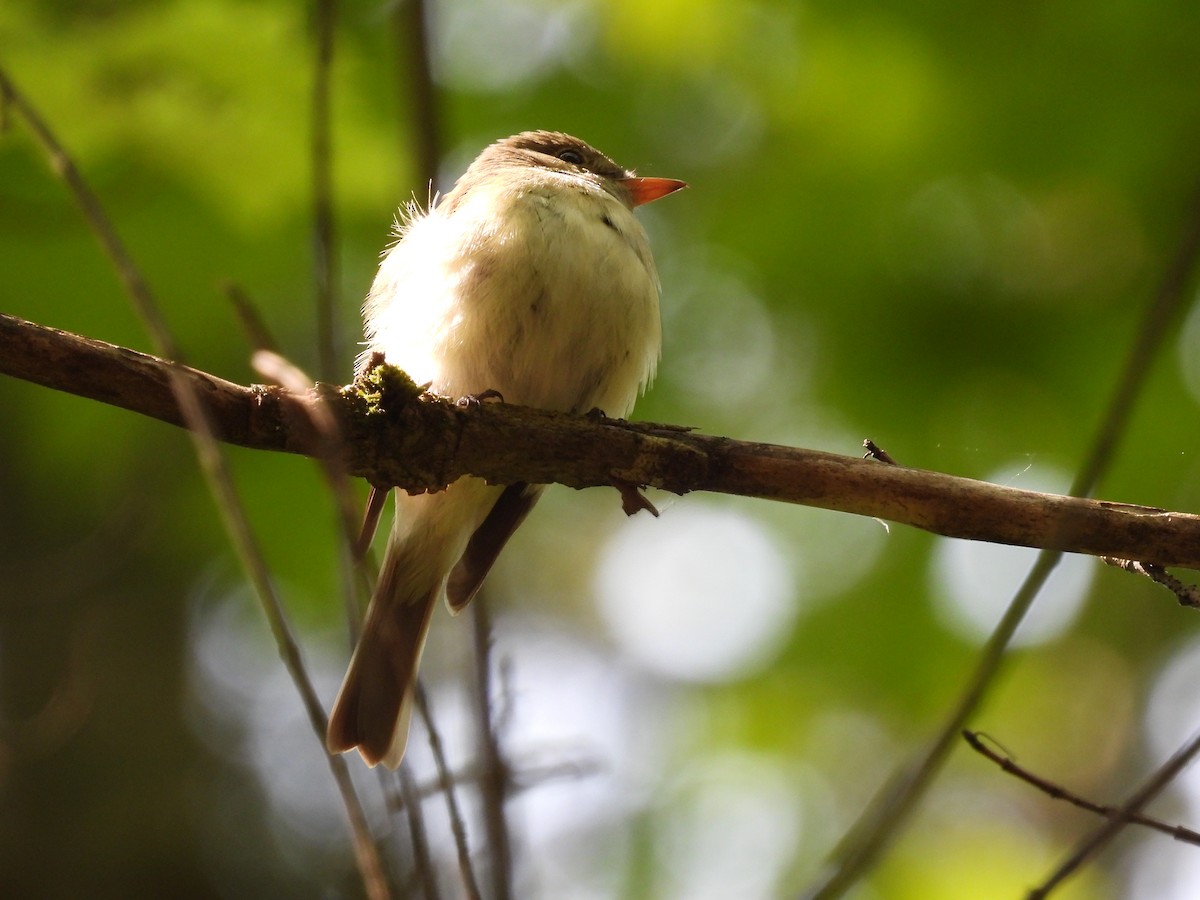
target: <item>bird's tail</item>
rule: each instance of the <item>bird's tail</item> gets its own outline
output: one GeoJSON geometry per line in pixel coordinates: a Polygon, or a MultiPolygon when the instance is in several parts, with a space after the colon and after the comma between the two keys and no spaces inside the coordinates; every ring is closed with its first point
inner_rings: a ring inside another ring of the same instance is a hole
{"type": "Polygon", "coordinates": [[[382,761],[389,769],[398,767],[405,752],[419,662],[434,607],[442,593],[444,580],[421,557],[423,548],[412,542],[390,542],[361,635],[329,720],[326,743],[331,754],[357,749],[370,767],[382,761]]]}

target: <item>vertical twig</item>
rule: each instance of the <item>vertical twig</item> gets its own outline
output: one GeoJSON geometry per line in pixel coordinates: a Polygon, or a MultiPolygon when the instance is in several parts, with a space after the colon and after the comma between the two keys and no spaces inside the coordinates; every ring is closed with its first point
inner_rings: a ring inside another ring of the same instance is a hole
{"type": "Polygon", "coordinates": [[[493,631],[487,609],[485,591],[473,603],[473,626],[477,707],[481,763],[480,788],[484,822],[488,839],[494,897],[498,900],[512,900],[512,861],[511,840],[505,810],[510,779],[507,762],[503,755],[492,711],[490,678],[493,631]]]}
{"type": "Polygon", "coordinates": [[[314,277],[315,283],[318,350],[318,374],[323,381],[338,382],[341,369],[337,347],[337,273],[333,200],[331,121],[331,78],[334,42],[335,0],[315,0],[315,27],[316,55],[314,65],[312,97],[312,167],[314,223],[314,277]]]}
{"type": "MultiPolygon", "coordinates": [[[[184,416],[201,467],[240,562],[254,586],[284,662],[324,751],[325,712],[310,679],[282,603],[279,599],[218,443],[213,435],[201,401],[187,379],[173,373],[172,387],[184,416]]],[[[20,114],[45,153],[53,171],[62,178],[118,274],[159,355],[179,364],[179,350],[148,286],[116,232],[99,201],[71,159],[33,107],[18,93],[6,73],[0,68],[0,90],[6,103],[20,114]]],[[[364,887],[373,900],[388,898],[386,882],[362,809],[342,757],[326,756],[353,829],[355,852],[364,887]]]]}
{"type": "Polygon", "coordinates": [[[400,92],[409,94],[410,118],[406,138],[414,144],[419,180],[426,184],[435,185],[442,152],[438,97],[433,77],[429,38],[431,29],[430,12],[425,0],[404,0],[395,4],[393,19],[396,41],[401,62],[397,69],[400,92]]]}
{"type": "MultiPolygon", "coordinates": [[[[1046,549],[1039,554],[1031,570],[984,647],[964,691],[927,749],[893,778],[855,824],[843,842],[839,860],[805,896],[823,899],[840,897],[871,868],[901,827],[940,769],[960,733],[994,682],[1010,641],[1044,583],[1063,553],[1046,549]]],[[[1100,424],[1070,489],[1073,496],[1089,496],[1106,472],[1153,361],[1167,333],[1181,314],[1200,252],[1200,192],[1194,194],[1183,238],[1143,315],[1132,346],[1100,424]]]]}
{"type": "Polygon", "coordinates": [[[414,856],[414,864],[418,882],[425,900],[440,900],[440,893],[437,886],[436,873],[432,860],[422,812],[422,798],[408,767],[402,766],[396,773],[399,783],[400,796],[407,816],[414,856]]]}
{"type": "MultiPolygon", "coordinates": [[[[429,40],[431,27],[426,0],[396,0],[390,11],[398,58],[397,70],[398,96],[408,95],[409,123],[402,136],[414,146],[417,181],[430,186],[428,193],[432,195],[442,154],[439,103],[433,75],[429,40]]],[[[465,832],[441,749],[440,739],[425,700],[423,688],[419,686],[417,697],[450,811],[452,828],[469,897],[479,897],[479,891],[467,848],[465,832]]],[[[421,853],[416,832],[411,826],[411,818],[422,814],[423,805],[409,801],[407,805],[415,857],[421,853]]]]}
{"type": "Polygon", "coordinates": [[[471,900],[482,900],[470,854],[465,823],[458,803],[455,783],[447,764],[440,735],[435,726],[434,719],[423,685],[418,682],[415,693],[417,707],[428,732],[429,742],[434,759],[440,787],[445,797],[466,896],[471,900]]]}

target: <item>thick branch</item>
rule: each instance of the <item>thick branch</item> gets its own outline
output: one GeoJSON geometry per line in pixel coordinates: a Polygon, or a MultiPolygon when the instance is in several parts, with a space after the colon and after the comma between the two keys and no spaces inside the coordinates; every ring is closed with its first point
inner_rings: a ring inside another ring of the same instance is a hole
{"type": "MultiPolygon", "coordinates": [[[[342,456],[347,472],[380,486],[397,485],[412,490],[436,490],[468,473],[499,483],[561,483],[578,489],[621,482],[658,487],[678,494],[700,490],[772,499],[875,517],[954,537],[1063,550],[1200,569],[1200,516],[1146,507],[1024,491],[948,475],[822,452],[702,435],[672,427],[574,416],[492,402],[465,407],[425,394],[395,369],[382,366],[354,385],[343,388],[320,386],[303,399],[271,387],[245,387],[181,366],[209,408],[218,438],[248,448],[320,455],[321,443],[302,407],[319,399],[329,404],[345,435],[342,456]]],[[[180,425],[182,421],[167,375],[173,363],[0,314],[0,372],[180,425]]]]}

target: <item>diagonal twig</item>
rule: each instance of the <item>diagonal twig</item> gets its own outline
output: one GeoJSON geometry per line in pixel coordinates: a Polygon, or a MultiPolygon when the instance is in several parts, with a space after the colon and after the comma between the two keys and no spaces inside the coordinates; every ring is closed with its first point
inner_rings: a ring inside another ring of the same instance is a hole
{"type": "Polygon", "coordinates": [[[1168,835],[1181,842],[1200,845],[1200,833],[1181,825],[1171,825],[1154,818],[1132,811],[1124,811],[1119,807],[1094,803],[1032,772],[1016,763],[1013,759],[989,747],[983,734],[964,729],[962,736],[971,748],[996,764],[1004,771],[1027,783],[1054,799],[1061,800],[1084,810],[1110,819],[1123,817],[1129,824],[1136,824],[1168,835]]]}
{"type": "MultiPolygon", "coordinates": [[[[105,213],[100,202],[39,113],[17,89],[5,71],[0,68],[0,90],[5,104],[21,116],[47,157],[53,171],[61,177],[112,264],[160,354],[172,362],[170,384],[193,441],[197,457],[240,562],[254,586],[285,665],[299,693],[311,723],[323,747],[326,715],[309,677],[284,607],[278,596],[206,412],[192,381],[178,369],[179,350],[148,286],[105,213]]],[[[343,758],[326,755],[353,830],[356,857],[364,886],[371,898],[386,898],[388,894],[382,868],[343,758]]]]}
{"type": "MultiPolygon", "coordinates": [[[[824,899],[840,897],[873,866],[902,827],[948,757],[958,735],[990,689],[1005,657],[1007,647],[1044,583],[1061,558],[1062,549],[1043,549],[981,652],[974,670],[956,703],[925,750],[897,772],[848,833],[837,853],[839,858],[805,896],[824,899]]],[[[1200,252],[1200,192],[1195,194],[1189,207],[1183,237],[1147,307],[1103,417],[1069,492],[1072,497],[1089,497],[1110,464],[1156,353],[1186,304],[1188,283],[1192,280],[1200,252]]],[[[1055,527],[1064,534],[1072,525],[1066,519],[1055,527]]]]}
{"type": "Polygon", "coordinates": [[[465,893],[469,900],[481,900],[481,894],[470,853],[465,824],[457,797],[457,789],[446,759],[440,735],[435,725],[433,713],[423,686],[418,680],[415,693],[416,704],[427,730],[440,786],[446,801],[465,893]]]}
{"type": "MultiPolygon", "coordinates": [[[[323,450],[317,457],[336,509],[342,540],[338,542],[340,567],[344,581],[342,593],[344,599],[351,644],[357,643],[364,606],[371,589],[371,580],[366,571],[369,561],[354,554],[358,534],[357,515],[348,477],[342,462],[342,433],[337,419],[318,393],[310,402],[296,403],[307,414],[323,450]]],[[[283,356],[270,350],[258,349],[252,357],[253,368],[297,397],[307,396],[311,383],[305,373],[283,356]]]]}
{"type": "Polygon", "coordinates": [[[1200,589],[1197,585],[1186,583],[1174,577],[1160,565],[1134,560],[1103,556],[1100,560],[1106,564],[1134,574],[1141,575],[1162,586],[1173,593],[1181,606],[1192,608],[1200,608],[1200,589]]]}
{"type": "Polygon", "coordinates": [[[240,285],[232,281],[226,281],[221,286],[252,346],[256,350],[268,350],[276,353],[280,352],[279,345],[271,333],[263,317],[245,289],[240,285]]]}
{"type": "Polygon", "coordinates": [[[1092,859],[1128,824],[1135,819],[1142,808],[1168,786],[1180,772],[1200,754],[1200,732],[1197,732],[1191,739],[1173,754],[1171,758],[1152,774],[1128,800],[1110,813],[1107,821],[1079,843],[1076,848],[1044,882],[1027,894],[1028,900],[1041,900],[1087,862],[1092,859]]]}

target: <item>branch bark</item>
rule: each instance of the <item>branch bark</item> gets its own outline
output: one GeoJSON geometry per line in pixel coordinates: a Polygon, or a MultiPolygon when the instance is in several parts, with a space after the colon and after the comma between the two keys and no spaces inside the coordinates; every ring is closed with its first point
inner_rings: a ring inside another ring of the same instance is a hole
{"type": "Polygon", "coordinates": [[[397,485],[412,491],[437,490],[468,473],[496,483],[560,483],[577,489],[621,483],[652,486],[676,493],[708,491],[795,503],[883,519],[947,536],[1121,558],[1200,570],[1200,516],[1156,508],[1019,490],[955,476],[811,450],[699,434],[674,426],[575,416],[500,403],[465,406],[426,394],[394,367],[380,366],[351,386],[318,385],[304,397],[274,387],[241,385],[149,355],[0,314],[0,373],[137,412],[181,427],[184,421],[169,382],[172,369],[190,380],[208,410],[218,439],[239,446],[319,457],[330,452],[306,410],[312,403],[326,403],[339,424],[343,440],[337,452],[347,473],[382,487],[397,485]]]}

